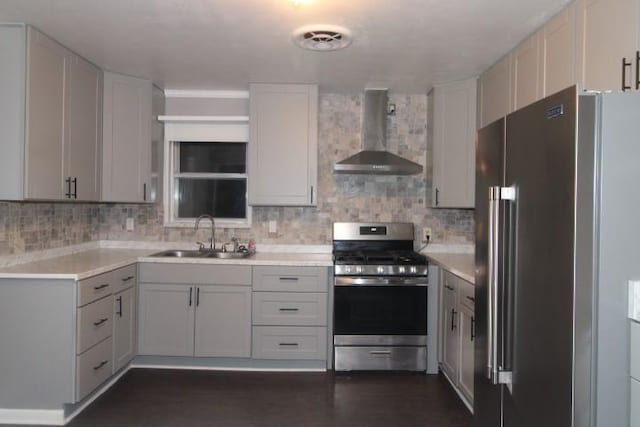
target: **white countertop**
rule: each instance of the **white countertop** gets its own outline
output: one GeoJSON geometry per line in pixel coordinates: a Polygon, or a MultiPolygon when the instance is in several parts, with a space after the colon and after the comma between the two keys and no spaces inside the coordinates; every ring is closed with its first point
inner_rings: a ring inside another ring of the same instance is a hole
{"type": "Polygon", "coordinates": [[[333,263],[331,253],[321,253],[305,252],[304,248],[291,252],[259,252],[245,259],[186,258],[182,259],[153,257],[149,256],[166,248],[154,248],[136,249],[130,245],[126,248],[107,247],[89,248],[84,250],[38,260],[33,260],[34,256],[30,255],[27,262],[0,268],[0,278],[41,279],[65,279],[80,280],[138,262],[197,264],[257,265],[294,266],[312,266],[331,267],[333,263]]]}
{"type": "Polygon", "coordinates": [[[425,254],[429,260],[455,275],[473,284],[475,283],[475,261],[473,253],[458,253],[436,252],[425,252],[425,254]]]}

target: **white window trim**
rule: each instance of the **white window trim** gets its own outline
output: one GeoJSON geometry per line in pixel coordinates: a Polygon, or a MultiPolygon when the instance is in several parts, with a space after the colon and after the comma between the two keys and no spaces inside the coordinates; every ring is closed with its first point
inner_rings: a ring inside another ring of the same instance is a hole
{"type": "MultiPolygon", "coordinates": [[[[163,204],[164,214],[163,223],[164,227],[174,227],[191,228],[195,227],[195,219],[174,219],[173,215],[175,192],[173,176],[176,176],[172,173],[175,169],[174,156],[172,150],[174,142],[236,142],[249,143],[249,125],[242,123],[183,123],[165,122],[163,184],[163,204]]],[[[250,228],[252,223],[252,207],[247,205],[247,219],[215,218],[215,228],[250,228]]],[[[179,177],[186,177],[190,174],[180,174],[179,177]]],[[[247,192],[249,178],[247,170],[247,192]]],[[[246,174],[237,175],[244,178],[246,174]]],[[[224,176],[229,177],[229,173],[224,176]]]]}

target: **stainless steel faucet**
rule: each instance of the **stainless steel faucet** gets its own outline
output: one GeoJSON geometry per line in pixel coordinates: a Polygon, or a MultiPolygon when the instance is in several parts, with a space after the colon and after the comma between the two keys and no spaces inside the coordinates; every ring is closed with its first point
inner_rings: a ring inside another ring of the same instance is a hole
{"type": "Polygon", "coordinates": [[[211,222],[211,231],[210,246],[211,250],[215,250],[216,249],[215,238],[215,223],[214,219],[211,215],[205,214],[204,215],[200,215],[196,220],[195,225],[195,230],[199,230],[199,224],[201,219],[209,219],[211,222]]]}

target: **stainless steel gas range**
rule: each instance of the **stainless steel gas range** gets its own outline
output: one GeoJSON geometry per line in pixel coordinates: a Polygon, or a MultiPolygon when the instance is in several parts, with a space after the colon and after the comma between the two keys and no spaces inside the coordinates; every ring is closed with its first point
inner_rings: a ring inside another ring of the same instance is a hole
{"type": "Polygon", "coordinates": [[[396,370],[425,371],[427,367],[428,323],[428,267],[426,257],[414,251],[414,232],[412,223],[333,223],[334,282],[334,367],[336,371],[369,370],[396,370]]]}

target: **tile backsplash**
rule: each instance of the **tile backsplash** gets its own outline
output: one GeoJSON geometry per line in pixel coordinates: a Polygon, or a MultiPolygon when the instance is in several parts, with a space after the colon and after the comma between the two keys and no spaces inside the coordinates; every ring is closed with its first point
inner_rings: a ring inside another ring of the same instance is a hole
{"type": "MultiPolygon", "coordinates": [[[[387,149],[425,166],[425,173],[413,176],[333,175],[333,164],[361,150],[360,130],[361,126],[362,94],[325,94],[320,96],[319,114],[318,197],[318,208],[296,207],[257,207],[253,209],[253,226],[248,229],[228,229],[215,231],[218,241],[228,241],[233,235],[245,240],[252,238],[261,244],[328,244],[331,240],[331,226],[334,221],[405,221],[415,223],[418,230],[425,226],[432,227],[435,242],[470,243],[473,239],[473,210],[431,209],[431,146],[427,142],[427,95],[390,95],[390,102],[396,103],[396,115],[389,118],[387,149]],[[278,231],[275,235],[268,234],[268,223],[271,219],[277,221],[278,231]]],[[[119,204],[21,203],[2,202],[0,206],[0,255],[4,255],[59,247],[96,240],[194,241],[207,239],[207,229],[196,232],[189,228],[164,228],[162,206],[149,205],[119,204]],[[125,220],[130,217],[135,219],[135,229],[132,233],[125,230],[125,220]]]]}

